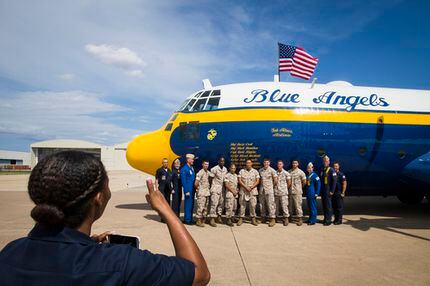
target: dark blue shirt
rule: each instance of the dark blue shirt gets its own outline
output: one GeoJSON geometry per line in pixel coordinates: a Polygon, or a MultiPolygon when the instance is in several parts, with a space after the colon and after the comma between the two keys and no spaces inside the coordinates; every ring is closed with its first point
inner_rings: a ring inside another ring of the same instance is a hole
{"type": "Polygon", "coordinates": [[[338,194],[342,193],[342,187],[343,181],[344,183],[346,181],[346,177],[344,173],[340,171],[338,172],[337,173],[337,180],[336,184],[335,193],[339,193],[338,194]]]}
{"type": "Polygon", "coordinates": [[[89,285],[93,286],[98,285],[191,285],[194,278],[195,265],[184,259],[155,254],[145,250],[140,250],[128,245],[108,244],[97,243],[81,232],[68,228],[53,230],[36,225],[27,237],[18,239],[8,244],[0,253],[0,284],[4,286],[13,285],[77,285],[82,286],[89,285]]]}

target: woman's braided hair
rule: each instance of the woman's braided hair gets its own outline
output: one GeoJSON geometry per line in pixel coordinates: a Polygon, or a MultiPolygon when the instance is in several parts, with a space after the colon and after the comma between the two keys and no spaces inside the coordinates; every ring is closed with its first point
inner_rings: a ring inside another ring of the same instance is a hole
{"type": "Polygon", "coordinates": [[[31,212],[31,216],[37,222],[49,226],[66,226],[72,228],[80,226],[88,214],[91,205],[89,200],[92,198],[105,187],[107,176],[105,169],[101,161],[91,154],[79,151],[63,151],[44,157],[33,169],[30,176],[28,186],[28,191],[31,199],[36,205],[31,212]]]}

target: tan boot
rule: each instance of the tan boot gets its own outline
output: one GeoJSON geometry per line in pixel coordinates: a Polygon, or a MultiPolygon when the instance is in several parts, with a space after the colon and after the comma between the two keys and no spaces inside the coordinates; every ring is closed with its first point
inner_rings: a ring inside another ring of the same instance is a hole
{"type": "Polygon", "coordinates": [[[222,218],[221,216],[218,216],[215,221],[217,222],[215,223],[222,224],[223,223],[222,218]]]}
{"type": "Polygon", "coordinates": [[[228,218],[226,222],[227,225],[231,227],[235,226],[234,225],[231,219],[232,218],[228,218]]]}
{"type": "Polygon", "coordinates": [[[271,227],[275,226],[276,222],[274,218],[271,218],[269,222],[268,226],[271,227]]]}
{"type": "Polygon", "coordinates": [[[284,218],[283,223],[284,226],[287,226],[289,223],[289,219],[288,218],[284,218]]]}
{"type": "Polygon", "coordinates": [[[256,218],[254,216],[251,221],[251,224],[255,226],[258,226],[258,223],[256,218]]]}
{"type": "Polygon", "coordinates": [[[213,218],[211,218],[209,222],[209,225],[213,227],[217,227],[216,222],[215,224],[215,219],[213,218]]]}
{"type": "Polygon", "coordinates": [[[241,218],[239,218],[237,224],[237,226],[239,226],[243,224],[243,219],[241,218]]]}
{"type": "Polygon", "coordinates": [[[302,218],[298,218],[298,221],[296,223],[297,226],[301,226],[303,223],[303,222],[302,218]]]}
{"type": "Polygon", "coordinates": [[[197,219],[196,224],[196,226],[203,227],[204,227],[204,223],[203,223],[202,219],[198,218],[200,219],[197,219]]]}

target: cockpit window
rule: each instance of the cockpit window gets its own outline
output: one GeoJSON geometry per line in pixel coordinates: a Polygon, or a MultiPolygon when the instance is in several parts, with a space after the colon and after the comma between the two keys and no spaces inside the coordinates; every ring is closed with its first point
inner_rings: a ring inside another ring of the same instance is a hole
{"type": "Polygon", "coordinates": [[[212,97],[210,98],[209,98],[208,102],[205,108],[203,109],[206,110],[214,110],[218,109],[219,101],[220,101],[220,97],[212,97]]]}
{"type": "Polygon", "coordinates": [[[193,109],[191,110],[194,111],[200,111],[204,110],[205,104],[206,106],[207,98],[200,98],[196,103],[193,109]]]}
{"type": "Polygon", "coordinates": [[[191,111],[192,108],[196,100],[197,99],[191,99],[183,110],[187,111],[191,111]]]}
{"type": "Polygon", "coordinates": [[[211,91],[210,90],[208,91],[204,91],[201,95],[200,97],[203,98],[208,97],[211,91]]]}
{"type": "Polygon", "coordinates": [[[191,99],[186,99],[184,103],[182,104],[178,110],[181,111],[185,108],[190,100],[191,99]]]}
{"type": "Polygon", "coordinates": [[[211,90],[201,91],[197,93],[190,98],[186,100],[182,106],[180,107],[179,111],[190,112],[194,112],[214,110],[218,109],[221,93],[219,89],[217,90],[211,90]]]}

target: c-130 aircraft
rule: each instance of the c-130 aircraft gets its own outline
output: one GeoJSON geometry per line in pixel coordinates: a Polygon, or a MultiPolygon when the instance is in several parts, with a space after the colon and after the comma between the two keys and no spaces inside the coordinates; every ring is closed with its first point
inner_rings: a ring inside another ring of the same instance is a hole
{"type": "Polygon", "coordinates": [[[275,76],[274,82],[253,82],[212,86],[209,80],[203,80],[204,89],[191,94],[160,130],[140,135],[130,142],[127,149],[127,160],[134,168],[153,175],[164,157],[172,161],[177,158],[184,158],[188,152],[198,156],[194,167],[199,168],[201,159],[208,159],[211,165],[215,165],[219,156],[225,156],[227,164],[234,163],[240,168],[244,166],[246,159],[253,159],[257,168],[265,158],[271,159],[273,167],[277,160],[282,160],[288,164],[293,158],[300,160],[302,168],[309,162],[314,162],[318,171],[322,165],[322,157],[326,155],[339,163],[348,177],[348,195],[359,196],[397,196],[402,202],[411,204],[421,202],[425,196],[430,200],[430,91],[407,89],[355,86],[345,81],[336,81],[325,84],[282,82],[275,76]]]}

